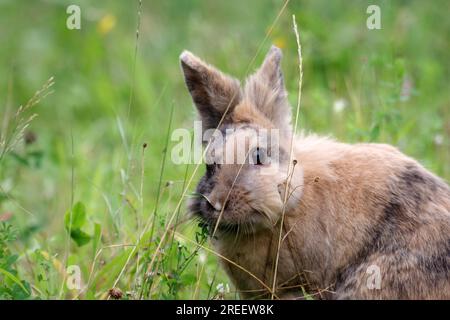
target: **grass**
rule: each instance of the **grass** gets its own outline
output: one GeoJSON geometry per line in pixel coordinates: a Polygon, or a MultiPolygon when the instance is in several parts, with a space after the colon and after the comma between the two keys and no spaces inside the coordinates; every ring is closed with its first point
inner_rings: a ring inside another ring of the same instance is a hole
{"type": "Polygon", "coordinates": [[[295,13],[302,41],[303,75],[302,104],[297,128],[330,135],[347,142],[373,141],[393,144],[448,181],[450,177],[450,94],[448,89],[449,65],[448,59],[450,23],[446,16],[450,5],[445,0],[431,4],[421,1],[353,1],[290,1],[283,11],[284,0],[249,1],[244,7],[238,0],[223,2],[197,1],[110,1],[106,2],[78,1],[82,14],[82,30],[68,30],[65,26],[67,1],[46,0],[31,3],[3,0],[0,4],[0,88],[1,141],[16,141],[13,148],[0,147],[0,298],[83,299],[108,299],[112,288],[115,296],[123,299],[238,298],[229,281],[217,264],[218,258],[206,240],[206,231],[193,222],[184,222],[185,200],[193,191],[204,167],[174,165],[170,160],[172,128],[191,128],[195,115],[179,66],[178,55],[186,48],[229,73],[242,78],[256,68],[273,42],[284,50],[283,68],[292,106],[297,106],[298,76],[297,45],[291,18],[295,13]],[[18,119],[15,113],[54,75],[53,93],[30,108],[23,108],[18,119]],[[381,6],[382,30],[368,30],[365,25],[369,3],[381,6]],[[77,273],[66,273],[67,266],[79,266],[81,290],[71,289],[66,285],[77,273]]]}

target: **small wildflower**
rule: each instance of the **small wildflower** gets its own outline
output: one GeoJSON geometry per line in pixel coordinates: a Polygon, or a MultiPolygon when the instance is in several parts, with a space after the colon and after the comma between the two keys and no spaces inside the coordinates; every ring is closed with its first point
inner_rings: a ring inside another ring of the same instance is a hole
{"type": "Polygon", "coordinates": [[[13,215],[11,212],[6,212],[2,214],[0,214],[0,222],[9,220],[13,215]]]}
{"type": "Polygon", "coordinates": [[[273,44],[281,49],[285,48],[286,46],[286,39],[283,37],[278,37],[274,39],[273,44]]]}
{"type": "Polygon", "coordinates": [[[223,283],[219,283],[216,287],[217,292],[220,294],[225,294],[230,292],[230,289],[228,283],[224,284],[223,283]]]}
{"type": "Polygon", "coordinates": [[[115,27],[116,23],[116,18],[114,15],[110,14],[107,14],[101,18],[97,25],[97,29],[100,34],[105,35],[108,33],[115,27]]]}
{"type": "Polygon", "coordinates": [[[333,105],[333,109],[334,113],[341,113],[347,106],[347,102],[346,100],[341,98],[334,101],[333,105]]]}
{"type": "Polygon", "coordinates": [[[199,252],[198,258],[200,263],[203,264],[206,262],[206,254],[202,252],[200,254],[199,252]]]}
{"type": "Polygon", "coordinates": [[[109,296],[113,299],[117,300],[121,299],[123,295],[122,291],[118,288],[111,288],[108,292],[109,296]]]}
{"type": "Polygon", "coordinates": [[[434,143],[439,146],[443,144],[444,140],[444,137],[440,134],[436,134],[438,135],[435,135],[434,139],[434,143]]]}

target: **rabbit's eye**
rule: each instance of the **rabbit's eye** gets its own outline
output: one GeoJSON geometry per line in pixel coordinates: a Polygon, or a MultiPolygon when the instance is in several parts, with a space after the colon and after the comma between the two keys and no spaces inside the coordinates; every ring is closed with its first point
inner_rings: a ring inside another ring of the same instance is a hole
{"type": "Polygon", "coordinates": [[[257,147],[253,149],[252,154],[252,163],[256,165],[262,165],[266,163],[267,159],[267,153],[265,149],[263,148],[257,147]]]}

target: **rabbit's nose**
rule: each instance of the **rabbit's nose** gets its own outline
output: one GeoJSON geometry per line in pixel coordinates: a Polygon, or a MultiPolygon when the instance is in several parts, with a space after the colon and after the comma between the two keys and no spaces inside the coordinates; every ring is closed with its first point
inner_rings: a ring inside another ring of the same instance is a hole
{"type": "Polygon", "coordinates": [[[225,204],[226,206],[225,199],[226,201],[225,196],[227,195],[222,195],[219,193],[214,191],[210,193],[208,197],[209,199],[209,203],[215,210],[220,212],[220,211],[224,210],[225,204]]]}
{"type": "Polygon", "coordinates": [[[216,202],[212,204],[215,210],[217,211],[221,211],[222,209],[222,203],[218,201],[216,201],[216,202]]]}

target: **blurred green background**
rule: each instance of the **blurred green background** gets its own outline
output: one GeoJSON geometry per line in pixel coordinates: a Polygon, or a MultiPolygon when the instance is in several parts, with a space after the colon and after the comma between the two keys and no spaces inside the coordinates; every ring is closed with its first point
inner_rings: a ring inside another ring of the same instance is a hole
{"type": "MultiPolygon", "coordinates": [[[[244,79],[250,62],[262,45],[250,70],[256,69],[272,43],[284,49],[283,70],[292,105],[297,105],[297,51],[292,25],[292,14],[296,15],[302,43],[304,76],[299,129],[330,135],[347,142],[373,141],[393,144],[448,181],[450,177],[450,115],[449,64],[450,6],[449,1],[290,1],[285,9],[281,0],[223,1],[114,1],[0,0],[0,132],[7,137],[15,125],[14,115],[52,75],[55,81],[51,94],[23,115],[39,114],[25,131],[28,143],[21,142],[0,161],[0,298],[108,298],[110,288],[121,290],[124,298],[190,298],[237,297],[226,277],[218,268],[215,256],[196,246],[195,242],[204,243],[202,231],[192,222],[182,224],[177,230],[187,238],[171,238],[155,251],[172,214],[182,221],[186,202],[176,208],[193,168],[174,164],[170,160],[171,141],[166,144],[171,129],[192,128],[195,112],[184,84],[178,58],[183,49],[189,50],[228,73],[244,79]],[[69,238],[64,218],[66,211],[82,215],[87,213],[80,226],[88,241],[80,246],[69,238]],[[67,264],[80,266],[82,290],[70,289],[65,285],[67,264]],[[381,7],[381,31],[366,28],[367,8],[371,3],[381,7]],[[66,9],[71,3],[81,7],[81,30],[68,30],[66,9]],[[132,247],[145,229],[139,247],[132,247]],[[77,201],[82,205],[70,211],[77,201]],[[142,143],[149,144],[143,152],[142,143]]],[[[199,172],[188,189],[187,196],[193,191],[199,172]]]]}

